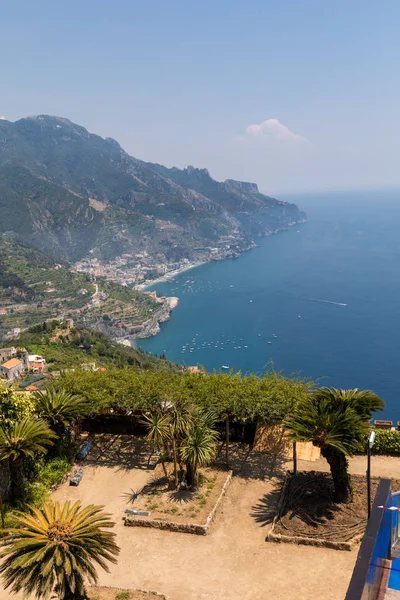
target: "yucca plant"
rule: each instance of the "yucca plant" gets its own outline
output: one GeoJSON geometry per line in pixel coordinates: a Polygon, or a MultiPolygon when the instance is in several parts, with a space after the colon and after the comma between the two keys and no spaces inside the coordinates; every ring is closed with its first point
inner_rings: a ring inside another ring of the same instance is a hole
{"type": "Polygon", "coordinates": [[[292,440],[310,442],[321,449],[321,454],[326,459],[330,466],[335,492],[335,498],[337,502],[349,502],[352,498],[352,494],[347,457],[352,455],[368,432],[369,428],[369,422],[373,413],[384,408],[384,401],[370,390],[359,391],[358,389],[347,390],[323,387],[312,391],[307,398],[299,402],[292,415],[287,418],[284,425],[292,440]]]}
{"type": "Polygon", "coordinates": [[[151,440],[154,444],[156,448],[160,453],[160,459],[165,477],[169,478],[168,475],[165,464],[164,457],[171,435],[169,418],[157,411],[154,411],[143,416],[140,422],[147,427],[148,431],[146,439],[151,440]]]}
{"type": "Polygon", "coordinates": [[[17,528],[7,530],[8,534],[3,542],[4,547],[1,553],[2,560],[0,569],[5,589],[9,588],[14,594],[22,590],[26,595],[33,594],[38,598],[47,598],[54,592],[60,600],[79,600],[85,598],[85,579],[92,583],[97,583],[96,564],[108,572],[107,561],[115,563],[120,549],[115,542],[115,534],[107,530],[114,526],[108,515],[101,511],[103,507],[92,505],[82,508],[79,501],[72,505],[68,500],[61,508],[59,502],[46,502],[41,509],[30,507],[30,513],[19,512],[15,514],[17,528]]]}
{"type": "Polygon", "coordinates": [[[47,447],[53,445],[53,440],[58,436],[50,429],[45,421],[38,419],[27,418],[13,424],[0,428],[0,460],[8,460],[9,462],[11,485],[10,492],[12,500],[17,501],[23,499],[25,491],[24,485],[23,464],[24,457],[34,458],[36,454],[45,454],[47,451],[47,447]]]}
{"type": "Polygon", "coordinates": [[[73,422],[87,415],[90,409],[87,399],[82,396],[72,394],[63,389],[58,390],[52,386],[43,391],[39,391],[35,393],[36,410],[39,415],[48,422],[52,430],[60,437],[65,433],[65,429],[73,422]]]}
{"type": "Polygon", "coordinates": [[[209,464],[213,459],[215,455],[218,435],[216,431],[207,425],[203,420],[195,424],[183,440],[180,449],[182,458],[186,465],[186,480],[189,487],[196,488],[198,484],[198,468],[209,464]]]}

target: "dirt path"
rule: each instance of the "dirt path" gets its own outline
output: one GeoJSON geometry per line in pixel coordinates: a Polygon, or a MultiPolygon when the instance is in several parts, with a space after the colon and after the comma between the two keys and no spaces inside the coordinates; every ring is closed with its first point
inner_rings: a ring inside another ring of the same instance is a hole
{"type": "MultiPolygon", "coordinates": [[[[371,455],[371,475],[377,477],[393,479],[400,479],[400,457],[378,456],[371,455]]],[[[316,461],[298,461],[298,471],[302,470],[329,471],[329,466],[324,458],[321,458],[316,461]]],[[[365,475],[367,466],[367,460],[366,456],[355,456],[349,459],[349,469],[351,473],[365,475]]],[[[288,469],[292,469],[292,464],[290,460],[287,464],[288,469]]]]}
{"type": "Polygon", "coordinates": [[[232,484],[224,501],[223,508],[210,535],[205,537],[143,529],[124,528],[122,522],[117,522],[118,541],[122,549],[117,565],[113,566],[110,574],[100,573],[100,584],[132,588],[150,589],[164,592],[173,600],[263,600],[270,598],[276,600],[306,600],[316,597],[322,597],[326,600],[343,600],[357,554],[330,550],[265,542],[265,518],[269,516],[262,501],[265,495],[273,491],[273,484],[259,481],[235,479],[232,484]]]}

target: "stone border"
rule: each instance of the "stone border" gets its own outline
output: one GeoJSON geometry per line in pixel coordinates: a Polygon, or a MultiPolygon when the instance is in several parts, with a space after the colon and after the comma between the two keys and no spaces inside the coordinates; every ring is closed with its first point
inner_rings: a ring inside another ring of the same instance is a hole
{"type": "Polygon", "coordinates": [[[287,470],[285,477],[280,498],[278,503],[277,512],[273,520],[272,525],[266,536],[265,541],[271,541],[289,543],[301,545],[307,545],[319,547],[323,547],[338,550],[342,550],[351,551],[362,540],[364,533],[359,534],[349,541],[334,541],[323,538],[311,538],[303,536],[293,536],[276,533],[274,532],[275,526],[282,513],[286,495],[288,480],[292,473],[287,470]]]}
{"type": "Polygon", "coordinates": [[[110,586],[89,586],[89,589],[92,591],[101,593],[102,590],[122,590],[135,593],[136,592],[148,594],[156,598],[160,598],[162,600],[169,600],[169,597],[167,595],[151,590],[136,589],[116,587],[110,586]]]}
{"type": "Polygon", "coordinates": [[[171,521],[165,521],[157,519],[148,519],[140,517],[130,516],[123,517],[124,525],[128,527],[145,527],[184,533],[199,535],[207,535],[214,519],[217,511],[230,484],[232,479],[233,471],[229,471],[226,479],[224,483],[220,494],[206,520],[204,524],[183,523],[179,523],[171,521]]]}

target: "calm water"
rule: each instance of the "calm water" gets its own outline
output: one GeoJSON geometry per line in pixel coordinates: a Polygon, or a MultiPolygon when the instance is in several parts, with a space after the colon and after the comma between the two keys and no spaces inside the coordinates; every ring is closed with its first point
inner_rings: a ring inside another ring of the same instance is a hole
{"type": "Polygon", "coordinates": [[[341,387],[371,388],[384,398],[387,406],[384,416],[400,421],[399,381],[400,361],[400,192],[369,192],[290,198],[307,212],[309,221],[286,232],[260,240],[260,247],[246,253],[240,259],[208,264],[180,275],[174,282],[155,286],[163,294],[180,297],[180,303],[157,337],[139,342],[143,348],[154,353],[165,352],[170,360],[188,365],[203,364],[207,370],[219,369],[224,365],[247,372],[260,372],[270,360],[286,374],[296,372],[320,380],[320,384],[341,387]]]}

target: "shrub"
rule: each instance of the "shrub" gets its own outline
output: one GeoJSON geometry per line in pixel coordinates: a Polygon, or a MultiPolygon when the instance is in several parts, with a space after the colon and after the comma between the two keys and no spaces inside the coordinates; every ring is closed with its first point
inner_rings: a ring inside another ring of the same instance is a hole
{"type": "Polygon", "coordinates": [[[37,461],[36,471],[33,482],[29,483],[27,492],[29,503],[39,506],[48,498],[50,492],[50,488],[61,480],[64,475],[68,473],[71,467],[71,463],[67,458],[61,457],[57,457],[49,460],[43,459],[41,461],[37,461]]]}
{"type": "Polygon", "coordinates": [[[116,594],[115,599],[116,600],[129,600],[130,596],[130,594],[128,591],[124,591],[116,594]]]}
{"type": "MultiPolygon", "coordinates": [[[[372,453],[376,455],[389,455],[400,456],[400,431],[394,430],[385,430],[375,429],[376,435],[372,453]]],[[[361,443],[357,449],[357,453],[362,454],[367,454],[367,445],[368,441],[365,437],[365,443],[361,443]]]]}

